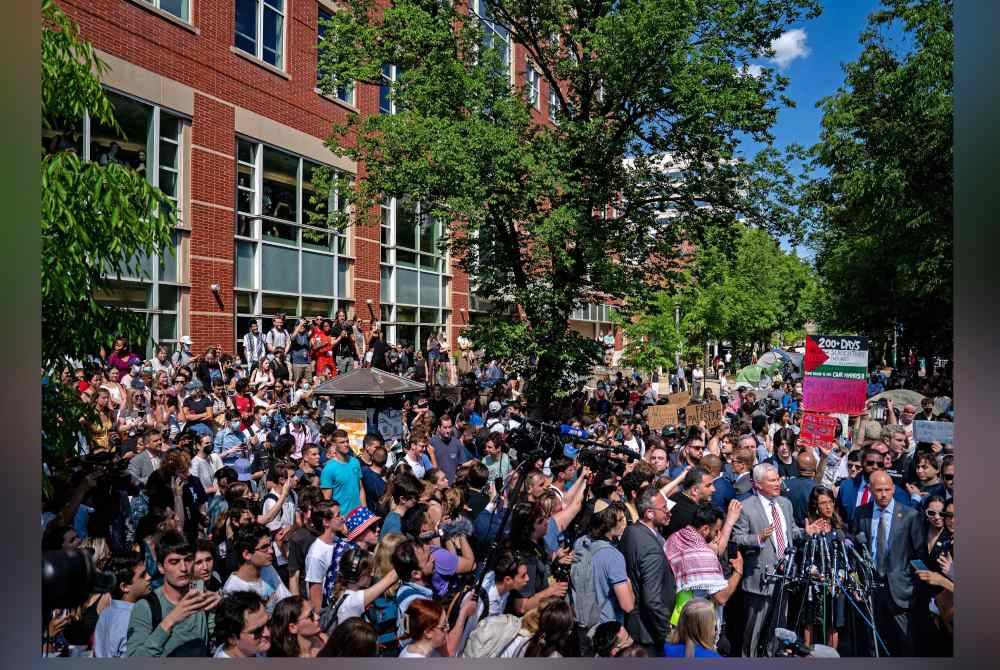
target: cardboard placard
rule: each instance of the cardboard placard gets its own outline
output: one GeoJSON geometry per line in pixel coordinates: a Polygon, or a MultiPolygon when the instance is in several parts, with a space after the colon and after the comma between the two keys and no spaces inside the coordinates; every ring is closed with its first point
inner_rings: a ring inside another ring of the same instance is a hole
{"type": "Polygon", "coordinates": [[[806,412],[803,416],[799,435],[797,441],[797,445],[812,447],[817,447],[821,445],[828,445],[835,440],[836,430],[839,419],[828,415],[806,412]]]}
{"type": "Polygon", "coordinates": [[[678,413],[680,406],[668,404],[666,405],[655,405],[648,408],[647,413],[647,422],[651,429],[655,431],[661,430],[664,426],[669,425],[677,426],[679,422],[678,413]]]}
{"type": "Polygon", "coordinates": [[[687,392],[681,392],[667,395],[668,404],[683,406],[687,405],[691,399],[691,394],[687,392]]]}
{"type": "Polygon", "coordinates": [[[914,426],[913,432],[914,440],[918,442],[938,442],[942,444],[953,444],[954,436],[954,423],[943,421],[923,421],[919,420],[913,422],[914,426]]]}
{"type": "Polygon", "coordinates": [[[691,426],[695,426],[699,425],[700,421],[705,420],[707,428],[712,428],[721,425],[723,416],[723,408],[720,401],[710,401],[712,402],[689,405],[686,408],[686,425],[691,426]]]}

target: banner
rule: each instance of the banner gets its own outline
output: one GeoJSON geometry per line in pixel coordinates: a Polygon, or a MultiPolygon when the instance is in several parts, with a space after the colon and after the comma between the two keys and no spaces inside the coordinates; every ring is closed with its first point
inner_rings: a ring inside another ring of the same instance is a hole
{"type": "Polygon", "coordinates": [[[723,407],[719,401],[713,401],[706,403],[689,405],[685,407],[686,413],[686,426],[698,426],[703,419],[706,423],[706,427],[710,429],[715,427],[721,425],[723,417],[723,407]]]}
{"type": "Polygon", "coordinates": [[[797,445],[802,446],[815,447],[828,445],[835,440],[836,428],[840,422],[837,417],[807,412],[803,414],[797,445]]]}
{"type": "Polygon", "coordinates": [[[923,421],[919,420],[914,422],[913,437],[916,442],[938,442],[942,444],[953,444],[954,434],[954,423],[943,421],[923,421]]]}
{"type": "Polygon", "coordinates": [[[807,336],[804,360],[803,402],[805,411],[820,413],[843,413],[855,415],[864,413],[867,394],[868,339],[864,337],[848,336],[807,336]]]}
{"type": "Polygon", "coordinates": [[[681,407],[677,405],[666,404],[668,405],[656,405],[652,406],[647,409],[647,422],[652,431],[658,431],[668,424],[677,427],[679,423],[678,412],[681,407]]]}

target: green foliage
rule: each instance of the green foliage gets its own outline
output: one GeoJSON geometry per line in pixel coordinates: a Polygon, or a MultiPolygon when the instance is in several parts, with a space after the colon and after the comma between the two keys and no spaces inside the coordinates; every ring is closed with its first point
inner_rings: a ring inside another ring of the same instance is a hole
{"type": "Polygon", "coordinates": [[[523,91],[514,89],[496,48],[485,48],[480,18],[464,14],[467,3],[442,3],[435,0],[401,0],[377,11],[370,0],[350,0],[329,22],[319,55],[322,88],[347,80],[378,83],[382,64],[395,64],[402,72],[392,91],[398,114],[351,118],[333,131],[331,149],[366,165],[355,195],[355,211],[367,211],[382,198],[408,195],[451,226],[443,242],[474,283],[474,289],[495,306],[494,316],[476,329],[477,344],[537,352],[537,366],[520,368],[529,376],[531,398],[543,404],[557,395],[564,368],[582,369],[597,361],[598,348],[581,346],[566,325],[573,308],[611,296],[638,303],[654,288],[674,280],[680,243],[737,236],[742,221],[773,231],[792,232],[795,220],[787,208],[790,178],[769,150],[748,162],[737,155],[738,139],[746,135],[767,143],[787,81],[768,69],[760,78],[746,76],[746,63],[762,54],[790,23],[818,12],[814,0],[748,0],[743,2],[640,0],[582,5],[568,0],[498,0],[490,3],[491,15],[526,51],[541,76],[541,110],[533,112],[523,91]],[[557,124],[543,123],[550,89],[558,98],[557,124]],[[516,304],[523,310],[524,322],[516,325],[503,318],[516,304]]]}
{"type": "Polygon", "coordinates": [[[787,341],[800,339],[806,321],[812,318],[819,299],[817,285],[812,268],[797,256],[783,252],[777,242],[765,232],[757,229],[745,229],[737,240],[733,250],[713,244],[699,249],[685,272],[686,281],[672,294],[660,292],[650,307],[645,308],[635,321],[624,324],[629,343],[625,351],[630,363],[642,369],[651,369],[655,366],[673,367],[673,351],[680,351],[686,360],[701,359],[706,341],[726,341],[745,347],[757,343],[771,343],[773,335],[782,334],[787,341]],[[674,323],[674,305],[680,306],[680,332],[678,336],[674,323]]]}
{"type": "MultiPolygon", "coordinates": [[[[108,285],[107,276],[143,276],[142,259],[160,253],[169,243],[176,219],[168,199],[138,173],[120,164],[101,165],[84,161],[71,150],[43,155],[41,163],[42,197],[42,370],[57,373],[72,360],[82,360],[109,345],[118,333],[135,343],[144,343],[149,335],[144,316],[97,303],[95,294],[108,285]]],[[[105,71],[90,45],[80,37],[77,28],[52,1],[43,0],[42,67],[42,115],[48,127],[57,129],[75,126],[87,110],[94,121],[115,128],[113,109],[94,72],[105,71]]],[[[43,405],[43,429],[47,447],[63,454],[75,443],[79,420],[86,410],[71,391],[60,387],[56,374],[48,380],[43,405]]]]}
{"type": "Polygon", "coordinates": [[[845,66],[845,82],[836,94],[820,102],[824,113],[821,142],[812,148],[813,168],[827,173],[810,179],[805,189],[803,210],[810,218],[817,268],[825,294],[824,327],[847,332],[860,332],[887,342],[896,320],[902,325],[904,341],[927,353],[941,353],[949,358],[953,337],[953,13],[952,0],[883,0],[883,8],[872,15],[860,41],[863,51],[857,60],[845,66]],[[889,27],[894,24],[904,29],[904,39],[889,38],[889,27]]]}

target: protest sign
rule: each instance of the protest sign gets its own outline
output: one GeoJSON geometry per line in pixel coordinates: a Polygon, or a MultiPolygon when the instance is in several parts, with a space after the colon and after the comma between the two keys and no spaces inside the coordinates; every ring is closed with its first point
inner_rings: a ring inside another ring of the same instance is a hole
{"type": "Polygon", "coordinates": [[[837,417],[809,412],[805,412],[802,419],[797,445],[811,447],[826,446],[835,440],[836,428],[839,421],[837,417]]]}
{"type": "Polygon", "coordinates": [[[916,442],[938,442],[942,444],[953,444],[954,423],[943,421],[919,421],[913,421],[914,425],[913,435],[916,442]]]}
{"type": "Polygon", "coordinates": [[[677,426],[679,422],[678,414],[679,406],[668,404],[666,405],[655,405],[648,408],[647,413],[647,422],[652,430],[658,431],[667,425],[677,426]]]}
{"type": "Polygon", "coordinates": [[[667,395],[668,404],[683,406],[687,405],[691,399],[691,394],[687,392],[681,392],[667,395]]]}
{"type": "Polygon", "coordinates": [[[859,414],[865,411],[867,392],[868,338],[852,336],[811,336],[806,338],[806,350],[804,361],[805,378],[803,382],[804,408],[809,412],[859,414]]]}
{"type": "Polygon", "coordinates": [[[710,401],[712,402],[689,405],[685,407],[686,413],[686,425],[691,426],[695,426],[699,425],[700,421],[704,420],[707,428],[713,428],[722,424],[723,410],[720,401],[710,401]]]}

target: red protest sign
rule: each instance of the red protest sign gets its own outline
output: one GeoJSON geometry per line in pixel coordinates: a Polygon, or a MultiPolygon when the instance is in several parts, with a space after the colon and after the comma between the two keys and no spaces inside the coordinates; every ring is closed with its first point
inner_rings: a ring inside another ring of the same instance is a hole
{"type": "Polygon", "coordinates": [[[828,445],[834,441],[839,420],[835,417],[808,412],[803,415],[797,445],[812,447],[817,447],[821,445],[828,445]]]}
{"type": "Polygon", "coordinates": [[[865,404],[867,397],[867,386],[865,381],[839,379],[806,375],[803,384],[803,403],[806,411],[816,412],[845,413],[849,415],[857,415],[865,412],[865,404]]]}

